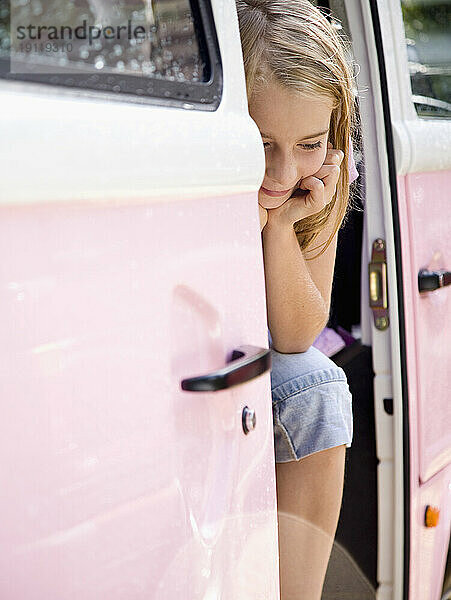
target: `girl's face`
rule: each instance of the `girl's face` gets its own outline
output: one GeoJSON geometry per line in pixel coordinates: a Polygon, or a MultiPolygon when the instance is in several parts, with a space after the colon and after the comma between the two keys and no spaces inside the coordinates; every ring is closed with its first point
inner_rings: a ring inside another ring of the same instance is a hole
{"type": "Polygon", "coordinates": [[[249,108],[250,115],[259,128],[265,149],[266,163],[265,177],[258,193],[258,203],[267,209],[276,208],[285,202],[299,186],[300,180],[316,173],[325,161],[330,122],[333,106],[332,101],[322,98],[303,98],[275,83],[266,85],[264,90],[254,93],[249,108]]]}

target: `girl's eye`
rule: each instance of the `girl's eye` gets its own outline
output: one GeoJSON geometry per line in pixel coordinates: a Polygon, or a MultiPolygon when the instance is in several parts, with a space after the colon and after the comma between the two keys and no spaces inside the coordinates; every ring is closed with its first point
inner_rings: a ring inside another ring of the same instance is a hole
{"type": "MultiPolygon", "coordinates": [[[[306,150],[314,150],[322,147],[322,142],[318,141],[312,144],[298,144],[299,147],[306,150]]],[[[263,142],[263,145],[264,149],[268,149],[270,145],[270,142],[263,142]]]]}
{"type": "Polygon", "coordinates": [[[317,149],[321,147],[322,143],[321,141],[318,141],[312,144],[299,144],[300,147],[307,150],[313,150],[317,149]]]}

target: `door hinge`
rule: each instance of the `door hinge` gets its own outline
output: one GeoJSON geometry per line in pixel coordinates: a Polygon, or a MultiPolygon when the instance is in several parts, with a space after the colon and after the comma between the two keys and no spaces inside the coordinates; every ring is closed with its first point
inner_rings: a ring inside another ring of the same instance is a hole
{"type": "Polygon", "coordinates": [[[369,286],[369,305],[373,312],[374,324],[377,329],[382,330],[387,329],[389,325],[388,306],[387,274],[386,255],[386,245],[384,240],[378,238],[373,243],[371,261],[368,266],[369,286]]]}

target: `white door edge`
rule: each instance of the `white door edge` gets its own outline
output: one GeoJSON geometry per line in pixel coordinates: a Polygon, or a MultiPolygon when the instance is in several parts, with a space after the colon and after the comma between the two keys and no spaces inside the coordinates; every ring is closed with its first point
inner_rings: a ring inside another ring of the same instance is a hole
{"type": "Polygon", "coordinates": [[[369,4],[358,0],[345,0],[349,24],[353,40],[354,55],[361,68],[358,83],[362,124],[362,136],[365,160],[366,191],[364,221],[364,245],[362,249],[362,304],[361,308],[363,343],[372,344],[376,435],[376,448],[379,461],[377,472],[378,480],[378,555],[377,578],[380,585],[377,591],[378,600],[400,599],[402,595],[404,571],[404,503],[403,418],[397,283],[391,199],[383,106],[380,85],[377,53],[369,4]],[[382,332],[374,327],[372,313],[368,305],[368,280],[367,267],[371,259],[372,242],[379,237],[385,240],[386,244],[390,327],[382,332]],[[393,416],[385,412],[383,402],[384,398],[393,398],[393,416]]]}

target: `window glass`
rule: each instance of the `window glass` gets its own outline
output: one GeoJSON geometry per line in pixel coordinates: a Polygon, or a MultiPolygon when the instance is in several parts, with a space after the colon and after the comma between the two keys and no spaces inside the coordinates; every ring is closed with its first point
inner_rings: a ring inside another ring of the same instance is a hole
{"type": "Polygon", "coordinates": [[[2,68],[10,78],[26,79],[26,75],[43,75],[39,81],[108,90],[115,92],[130,91],[139,94],[173,96],[174,89],[169,83],[193,84],[209,81],[211,74],[198,7],[186,0],[11,0],[8,10],[5,6],[0,13],[0,59],[8,60],[8,69],[2,68]],[[166,82],[163,86],[155,85],[157,81],[166,82]]]}
{"type": "Polygon", "coordinates": [[[451,0],[402,0],[401,4],[404,22],[413,98],[417,112],[420,116],[429,117],[451,118],[451,0]]]}

